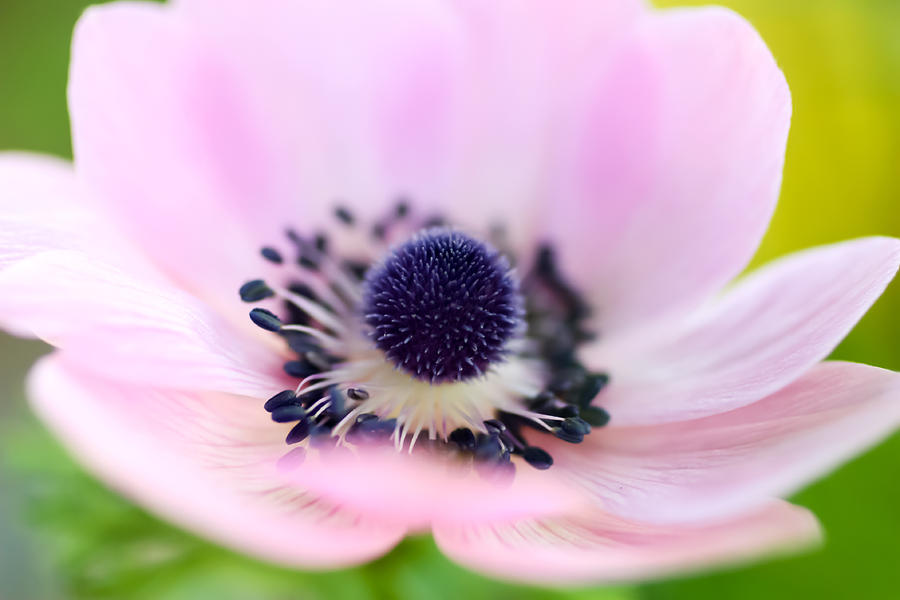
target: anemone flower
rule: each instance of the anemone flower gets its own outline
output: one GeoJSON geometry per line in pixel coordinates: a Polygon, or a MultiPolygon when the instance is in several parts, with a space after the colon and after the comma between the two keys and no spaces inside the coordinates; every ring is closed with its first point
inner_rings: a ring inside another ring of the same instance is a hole
{"type": "Polygon", "coordinates": [[[223,544],[281,564],[307,568],[346,566],[384,554],[409,533],[430,532],[447,556],[476,570],[514,579],[564,583],[638,579],[799,547],[818,538],[818,524],[806,510],[778,500],[890,433],[900,420],[899,378],[874,366],[822,361],[882,292],[898,268],[900,244],[891,238],[865,238],[800,252],[725,286],[745,268],[766,228],[777,199],[791,111],[788,87],[763,42],[744,20],[724,9],[652,11],[636,0],[581,1],[351,0],[182,0],[166,5],[119,2],[88,10],[76,28],[69,91],[75,166],[50,158],[8,153],[0,162],[3,202],[0,244],[0,317],[6,330],[45,340],[57,348],[35,366],[28,381],[34,410],[89,469],[150,511],[223,544]]]}

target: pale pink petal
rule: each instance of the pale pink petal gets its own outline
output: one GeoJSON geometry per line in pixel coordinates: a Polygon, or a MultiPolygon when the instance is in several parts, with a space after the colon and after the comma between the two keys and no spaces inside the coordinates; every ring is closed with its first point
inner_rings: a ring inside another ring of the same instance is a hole
{"type": "Polygon", "coordinates": [[[74,201],[74,175],[70,165],[60,159],[16,153],[3,153],[0,157],[0,187],[3,191],[0,200],[0,268],[31,255],[48,249],[61,248],[74,245],[87,216],[74,201]]]}
{"type": "Polygon", "coordinates": [[[572,479],[593,495],[596,504],[627,518],[664,522],[700,521],[734,514],[765,502],[769,497],[789,495],[890,435],[900,424],[900,374],[860,364],[828,362],[818,365],[794,383],[771,396],[743,408],[697,420],[640,427],[613,427],[590,436],[583,446],[574,451],[561,447],[556,450],[557,467],[568,472],[572,479]]]}
{"type": "Polygon", "coordinates": [[[119,237],[101,213],[84,198],[70,163],[54,157],[17,152],[2,152],[0,158],[0,269],[34,254],[53,249],[78,249],[126,267],[147,277],[153,277],[150,267],[138,256],[127,241],[119,237]]]}
{"type": "MultiPolygon", "coordinates": [[[[577,0],[558,3],[535,0],[453,0],[450,4],[458,11],[465,34],[465,56],[461,111],[448,156],[452,161],[439,188],[441,206],[459,223],[483,231],[494,225],[502,227],[521,264],[532,258],[527,254],[544,229],[542,207],[559,205],[546,186],[553,177],[551,143],[561,121],[565,118],[566,107],[561,107],[560,95],[583,76],[618,37],[626,34],[647,8],[639,0],[577,0]]],[[[425,187],[425,199],[434,192],[425,187]]]]}
{"type": "Polygon", "coordinates": [[[547,237],[560,250],[562,267],[593,301],[601,334],[608,336],[702,300],[740,272],[752,256],[768,224],[778,196],[791,108],[788,87],[770,53],[751,26],[732,12],[717,7],[651,13],[608,53],[596,57],[595,68],[562,94],[568,99],[569,119],[560,122],[552,200],[546,219],[547,237]]]}
{"type": "Polygon", "coordinates": [[[379,215],[399,194],[410,198],[422,218],[440,211],[464,227],[482,232],[494,224],[503,225],[517,248],[536,232],[535,208],[544,200],[548,139],[555,125],[556,79],[573,79],[588,53],[599,53],[644,10],[640,2],[618,0],[599,7],[582,1],[557,11],[534,2],[492,6],[424,0],[391,0],[374,5],[346,1],[254,2],[184,0],[169,7],[118,5],[91,9],[79,27],[74,46],[70,96],[77,164],[102,195],[120,211],[125,227],[186,284],[198,289],[231,290],[235,278],[255,276],[260,267],[254,259],[258,245],[281,242],[283,229],[291,224],[307,229],[333,224],[327,214],[338,198],[365,216],[379,215]],[[211,232],[228,243],[213,245],[200,243],[211,232]],[[562,73],[559,64],[573,64],[573,72],[562,73]]]}
{"type": "Polygon", "coordinates": [[[402,528],[386,525],[334,506],[301,491],[286,489],[274,478],[275,469],[254,465],[261,447],[271,444],[272,423],[255,399],[223,395],[174,392],[114,383],[83,372],[69,364],[70,352],[42,359],[30,376],[30,394],[37,413],[86,467],[124,494],[156,514],[232,548],[281,564],[306,567],[335,567],[367,561],[389,550],[406,533],[402,528]]]}
{"type": "Polygon", "coordinates": [[[420,448],[413,453],[399,452],[392,445],[379,447],[362,447],[353,453],[340,450],[310,455],[302,465],[284,475],[288,480],[338,504],[375,516],[384,521],[401,523],[415,529],[425,529],[436,524],[460,526],[468,524],[559,514],[585,502],[584,494],[573,486],[568,486],[552,471],[538,471],[522,463],[517,465],[515,475],[476,469],[462,458],[418,451],[429,442],[419,440],[420,448]]]}
{"type": "Polygon", "coordinates": [[[271,2],[248,4],[210,0],[182,0],[178,5],[193,24],[210,24],[226,45],[242,49],[234,62],[251,63],[256,74],[287,66],[275,77],[260,77],[261,86],[278,91],[268,103],[287,107],[279,126],[296,140],[315,139],[315,152],[304,159],[304,177],[318,196],[340,195],[370,213],[381,207],[385,198],[402,192],[410,197],[418,210],[448,212],[458,224],[482,230],[495,223],[503,224],[515,243],[525,235],[521,230],[534,226],[532,210],[544,196],[538,192],[545,178],[546,142],[555,122],[551,113],[558,80],[576,76],[559,66],[585,63],[587,54],[600,52],[644,10],[641,1],[615,0],[599,4],[580,1],[550,8],[546,3],[397,0],[371,5],[343,1],[271,2]],[[353,38],[352,48],[343,42],[353,38]]]}
{"type": "Polygon", "coordinates": [[[815,518],[805,509],[774,501],[761,510],[728,522],[706,524],[697,527],[679,526],[656,526],[621,520],[599,512],[582,511],[571,516],[467,527],[436,527],[434,533],[438,545],[449,557],[469,568],[495,576],[522,581],[571,585],[602,582],[631,581],[664,576],[678,572],[703,570],[714,566],[741,563],[767,554],[797,550],[819,540],[820,532],[815,518]]]}
{"type": "Polygon", "coordinates": [[[74,251],[48,251],[20,261],[0,272],[0,325],[20,335],[32,335],[69,351],[72,360],[85,368],[121,380],[173,387],[181,387],[265,396],[284,387],[279,353],[267,344],[269,338],[261,332],[258,338],[245,337],[224,320],[188,294],[172,288],[147,283],[85,254],[74,251]]]}
{"type": "Polygon", "coordinates": [[[456,32],[440,4],[402,2],[398,6],[320,2],[219,2],[211,12],[198,3],[171,6],[119,3],[90,9],[79,23],[74,42],[70,94],[76,166],[98,195],[117,211],[122,227],[183,284],[205,295],[233,299],[235,286],[262,273],[257,249],[264,244],[284,245],[284,229],[293,225],[305,231],[324,225],[325,213],[339,198],[365,213],[368,206],[383,206],[408,189],[399,166],[395,177],[386,178],[384,160],[417,161],[441,153],[449,81],[455,68],[449,48],[456,32]],[[398,117],[388,137],[376,129],[384,122],[372,116],[386,111],[398,117]],[[396,149],[378,147],[386,143],[401,145],[396,149]]]}
{"type": "Polygon", "coordinates": [[[726,411],[748,404],[787,385],[815,363],[825,358],[877,299],[894,276],[900,263],[900,240],[872,237],[806,250],[778,260],[752,274],[692,316],[637,336],[628,343],[602,343],[585,355],[593,367],[609,371],[613,381],[599,401],[611,412],[617,425],[686,420],[726,411]]]}

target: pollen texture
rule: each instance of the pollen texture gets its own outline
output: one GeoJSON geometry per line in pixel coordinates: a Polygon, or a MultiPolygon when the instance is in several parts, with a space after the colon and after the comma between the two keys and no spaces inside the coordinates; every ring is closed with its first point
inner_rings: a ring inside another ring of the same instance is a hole
{"type": "Polygon", "coordinates": [[[364,320],[371,329],[374,343],[399,369],[418,379],[432,383],[462,381],[483,375],[492,364],[503,359],[507,342],[520,328],[522,307],[517,284],[504,257],[488,245],[459,232],[442,228],[433,228],[420,233],[394,249],[384,261],[369,271],[364,284],[364,320]]]}

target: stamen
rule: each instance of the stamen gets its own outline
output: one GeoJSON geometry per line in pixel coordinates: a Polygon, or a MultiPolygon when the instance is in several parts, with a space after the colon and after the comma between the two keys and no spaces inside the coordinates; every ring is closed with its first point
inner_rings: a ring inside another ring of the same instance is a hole
{"type": "Polygon", "coordinates": [[[523,457],[526,462],[533,467],[540,470],[546,470],[553,464],[553,460],[550,454],[538,447],[530,446],[523,451],[523,457]]]}
{"type": "Polygon", "coordinates": [[[308,437],[310,430],[310,424],[308,420],[304,418],[292,428],[286,437],[285,442],[289,445],[299,443],[308,437]]]}
{"type": "Polygon", "coordinates": [[[369,394],[366,390],[362,389],[354,388],[348,388],[347,393],[348,397],[354,400],[365,400],[369,398],[369,394]]]}
{"type": "Polygon", "coordinates": [[[300,360],[289,361],[284,364],[284,371],[290,376],[302,379],[319,372],[319,369],[304,359],[300,360]]]}
{"type": "Polygon", "coordinates": [[[586,327],[591,308],[566,281],[550,246],[541,246],[528,276],[519,284],[505,257],[487,244],[443,226],[443,217],[411,217],[409,203],[403,198],[387,214],[372,222],[360,221],[348,208],[338,205],[333,214],[345,227],[360,225],[365,246],[346,257],[323,231],[307,237],[289,229],[286,234],[296,249],[296,263],[285,263],[283,255],[271,246],[260,249],[263,259],[291,270],[277,286],[259,278],[245,283],[238,291],[243,302],[259,302],[274,297],[284,301],[283,318],[266,308],[254,307],[249,316],[257,326],[280,335],[297,357],[284,363],[283,372],[299,381],[295,389],[278,392],[263,405],[276,423],[292,423],[284,442],[294,448],[279,461],[278,468],[294,468],[303,461],[308,448],[373,442],[390,443],[411,453],[421,444],[445,449],[450,456],[471,457],[476,470],[486,477],[508,479],[515,473],[514,457],[540,471],[551,467],[554,459],[532,437],[549,434],[568,443],[579,443],[596,428],[607,425],[611,415],[593,403],[610,379],[606,373],[590,372],[578,361],[578,346],[594,336],[586,327]],[[387,242],[412,235],[388,251],[387,242]]]}
{"type": "Polygon", "coordinates": [[[291,390],[285,390],[272,397],[265,403],[264,408],[267,412],[271,412],[276,409],[286,405],[294,403],[296,400],[296,394],[291,390]]]}
{"type": "Polygon", "coordinates": [[[280,331],[284,331],[288,332],[292,331],[304,333],[318,340],[327,347],[336,348],[341,346],[340,340],[327,334],[323,331],[312,327],[300,325],[280,325],[280,331]]]}
{"type": "Polygon", "coordinates": [[[306,412],[304,408],[297,404],[288,404],[274,409],[271,413],[272,420],[279,423],[283,423],[297,421],[304,419],[306,416],[306,412]]]}
{"type": "Polygon", "coordinates": [[[335,207],[334,214],[336,218],[346,225],[351,226],[354,224],[355,220],[353,214],[347,208],[342,206],[335,207]]]}
{"type": "Polygon", "coordinates": [[[321,303],[316,302],[302,295],[294,293],[287,289],[275,287],[271,290],[273,294],[277,294],[302,311],[326,327],[334,331],[341,332],[346,331],[346,327],[337,317],[337,316],[324,308],[321,303]]]}
{"type": "Polygon", "coordinates": [[[263,247],[261,250],[261,255],[267,260],[273,263],[278,264],[283,264],[283,258],[279,252],[275,249],[271,247],[263,247]]]}
{"type": "Polygon", "coordinates": [[[263,280],[252,280],[241,286],[239,293],[243,302],[257,302],[275,295],[275,292],[267,286],[263,280]]]}
{"type": "Polygon", "coordinates": [[[274,332],[279,332],[282,328],[283,325],[279,318],[270,311],[266,309],[259,308],[255,308],[250,311],[250,317],[254,324],[266,330],[274,332]]]}

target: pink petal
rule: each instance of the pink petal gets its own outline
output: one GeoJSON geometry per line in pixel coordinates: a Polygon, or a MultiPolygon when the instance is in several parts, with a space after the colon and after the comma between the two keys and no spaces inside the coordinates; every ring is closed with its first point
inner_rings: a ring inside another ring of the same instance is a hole
{"type": "Polygon", "coordinates": [[[566,486],[553,472],[537,471],[523,463],[518,465],[514,478],[504,477],[502,473],[482,474],[458,459],[421,452],[399,452],[391,445],[387,447],[364,447],[353,453],[341,450],[309,455],[302,465],[285,474],[287,480],[337,504],[374,516],[384,521],[400,523],[417,530],[424,530],[435,524],[458,525],[558,514],[585,502],[582,492],[566,486]]]}
{"type": "Polygon", "coordinates": [[[651,13],[605,56],[598,56],[593,70],[564,92],[570,117],[561,123],[551,208],[547,216],[548,240],[559,246],[563,268],[595,303],[600,331],[608,336],[666,313],[695,305],[739,273],[753,254],[768,223],[778,196],[791,108],[788,87],[770,53],[751,26],[735,14],[719,7],[651,13]]]}
{"type": "MultiPolygon", "coordinates": [[[[461,96],[452,149],[447,154],[452,164],[438,188],[442,207],[458,222],[479,232],[497,224],[503,227],[507,240],[522,262],[531,259],[530,252],[546,225],[540,210],[548,204],[556,206],[556,198],[547,194],[548,167],[551,162],[550,143],[564,115],[558,115],[561,91],[582,78],[587,65],[604,56],[615,39],[624,34],[647,9],[640,0],[573,1],[550,3],[539,0],[454,0],[450,3],[459,13],[466,37],[461,96]]],[[[434,192],[424,187],[425,199],[434,192]]]]}
{"type": "Polygon", "coordinates": [[[285,226],[313,228],[332,223],[327,214],[337,197],[364,215],[379,214],[399,193],[410,196],[423,217],[434,211],[451,215],[459,225],[480,231],[500,222],[517,246],[534,236],[534,209],[543,195],[547,140],[556,122],[552,112],[557,78],[574,79],[575,73],[561,74],[559,64],[580,64],[588,50],[599,53],[644,10],[640,2],[619,0],[598,6],[584,1],[553,12],[537,2],[501,6],[405,0],[370,5],[353,2],[252,2],[185,0],[169,7],[118,4],[89,10],[79,26],[74,45],[70,97],[77,165],[103,198],[119,212],[123,226],[176,277],[196,291],[230,294],[235,280],[258,275],[257,247],[281,241],[285,226]],[[208,244],[211,236],[228,243],[208,244]]]}
{"type": "Polygon", "coordinates": [[[557,449],[557,465],[594,496],[595,502],[606,510],[625,517],[658,522],[700,521],[727,516],[759,505],[772,496],[788,496],[891,434],[900,424],[900,374],[860,364],[829,362],[819,365],[788,387],[758,402],[733,411],[691,421],[639,427],[613,427],[592,436],[575,452],[557,449]]]}
{"type": "Polygon", "coordinates": [[[610,371],[613,382],[601,400],[618,425],[650,423],[691,419],[734,409],[777,391],[828,355],[882,293],[900,265],[900,240],[873,237],[855,240],[803,251],[776,261],[745,278],[723,296],[688,318],[635,337],[630,343],[600,343],[589,359],[593,366],[610,371]]]}
{"type": "Polygon", "coordinates": [[[569,585],[588,583],[636,580],[748,561],[765,554],[793,551],[819,540],[820,532],[814,517],[804,509],[780,502],[771,502],[763,509],[731,521],[694,526],[655,526],[620,520],[600,512],[583,512],[566,517],[527,520],[483,526],[436,528],[434,534],[439,547],[454,560],[474,570],[510,579],[569,585]]]}
{"type": "Polygon", "coordinates": [[[29,256],[48,250],[80,249],[149,276],[149,268],[125,239],[120,239],[101,213],[86,201],[74,174],[71,164],[57,158],[18,152],[2,152],[0,156],[0,189],[4,190],[0,198],[0,269],[29,256]]]}
{"type": "Polygon", "coordinates": [[[179,21],[168,7],[145,3],[116,3],[88,9],[76,28],[70,77],[69,98],[76,168],[91,192],[118,218],[119,226],[179,281],[201,291],[214,290],[218,301],[228,298],[236,308],[235,287],[259,274],[263,263],[257,252],[263,242],[250,236],[244,221],[272,215],[259,200],[271,192],[265,186],[268,151],[256,138],[254,124],[238,111],[240,87],[229,95],[230,77],[205,55],[203,42],[179,21]],[[226,171],[239,181],[227,188],[226,171]],[[241,157],[247,158],[247,166],[240,165],[241,157]]]}
{"type": "Polygon", "coordinates": [[[267,345],[268,337],[254,338],[244,337],[229,324],[189,295],[169,287],[135,278],[117,268],[100,263],[93,257],[74,251],[50,251],[20,261],[0,272],[0,325],[22,335],[35,335],[56,346],[67,349],[72,360],[85,368],[122,380],[167,386],[224,391],[265,397],[284,386],[278,352],[267,345]]]}
{"type": "Polygon", "coordinates": [[[172,6],[117,4],[89,9],[77,28],[73,51],[70,96],[76,166],[100,197],[116,210],[123,228],[178,280],[205,296],[233,299],[235,286],[260,274],[259,246],[284,242],[284,228],[294,225],[308,231],[322,225],[335,199],[344,199],[355,208],[384,205],[406,190],[405,163],[428,159],[435,164],[442,163],[446,87],[455,67],[448,47],[456,33],[439,4],[403,2],[400,8],[355,3],[217,2],[212,10],[199,1],[172,6]],[[381,123],[371,115],[386,112],[398,118],[387,138],[376,129],[381,123]],[[390,167],[399,173],[388,181],[384,171],[390,167]],[[397,149],[379,147],[378,143],[398,144],[397,149]]]}
{"type": "Polygon", "coordinates": [[[389,550],[406,532],[401,528],[387,526],[326,503],[306,493],[281,487],[276,479],[267,479],[249,464],[269,442],[264,433],[273,431],[267,414],[250,398],[182,393],[114,383],[86,374],[68,364],[69,352],[41,360],[30,377],[30,392],[35,410],[87,467],[124,494],[158,515],[234,549],[288,566],[335,567],[367,561],[389,550]],[[257,440],[247,434],[255,431],[257,440]]]}

